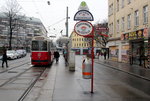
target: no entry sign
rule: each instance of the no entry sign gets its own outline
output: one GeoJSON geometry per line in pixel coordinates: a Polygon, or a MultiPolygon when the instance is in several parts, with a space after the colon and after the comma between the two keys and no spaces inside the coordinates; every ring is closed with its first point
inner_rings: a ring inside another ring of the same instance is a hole
{"type": "Polygon", "coordinates": [[[86,36],[92,33],[93,29],[93,27],[91,23],[86,21],[79,21],[81,22],[77,22],[74,27],[74,31],[79,35],[84,36],[86,36]]]}

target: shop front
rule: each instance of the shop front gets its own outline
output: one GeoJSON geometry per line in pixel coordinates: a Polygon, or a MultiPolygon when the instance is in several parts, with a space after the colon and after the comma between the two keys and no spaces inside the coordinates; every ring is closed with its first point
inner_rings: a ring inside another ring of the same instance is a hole
{"type": "Polygon", "coordinates": [[[121,50],[121,62],[129,63],[129,45],[122,45],[121,50]]]}
{"type": "Polygon", "coordinates": [[[118,61],[118,59],[119,51],[118,46],[111,46],[109,47],[110,51],[109,49],[110,55],[110,60],[114,61],[118,61]]]}
{"type": "Polygon", "coordinates": [[[123,51],[122,49],[122,54],[127,55],[129,56],[126,56],[126,60],[125,60],[123,56],[122,59],[123,61],[130,61],[128,62],[132,65],[138,65],[144,67],[148,66],[147,65],[147,61],[148,47],[147,49],[148,43],[148,30],[146,27],[145,29],[141,29],[133,32],[125,33],[127,34],[122,34],[122,39],[124,40],[128,40],[129,42],[129,46],[124,46],[126,47],[122,46],[123,51]]]}

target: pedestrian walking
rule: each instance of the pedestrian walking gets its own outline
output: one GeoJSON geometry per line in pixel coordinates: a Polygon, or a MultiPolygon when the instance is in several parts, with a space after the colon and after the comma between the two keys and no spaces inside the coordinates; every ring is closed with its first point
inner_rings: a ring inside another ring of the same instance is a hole
{"type": "Polygon", "coordinates": [[[104,54],[104,58],[106,61],[106,56],[107,54],[105,50],[104,54]]]}
{"type": "Polygon", "coordinates": [[[56,59],[56,63],[58,63],[60,55],[58,51],[55,51],[54,54],[54,58],[56,59]]]}
{"type": "Polygon", "coordinates": [[[65,64],[67,67],[68,63],[68,51],[66,50],[64,50],[64,54],[65,64]]]}
{"type": "Polygon", "coordinates": [[[4,63],[6,63],[6,67],[8,67],[7,61],[7,57],[6,50],[3,50],[2,63],[2,69],[4,67],[4,63]]]}

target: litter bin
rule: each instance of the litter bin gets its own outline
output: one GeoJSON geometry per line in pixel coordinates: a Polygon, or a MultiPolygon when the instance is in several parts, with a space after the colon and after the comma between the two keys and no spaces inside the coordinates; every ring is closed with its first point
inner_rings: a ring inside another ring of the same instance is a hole
{"type": "Polygon", "coordinates": [[[91,60],[89,58],[85,58],[83,61],[82,66],[82,77],[85,79],[91,79],[92,77],[92,67],[91,60]]]}

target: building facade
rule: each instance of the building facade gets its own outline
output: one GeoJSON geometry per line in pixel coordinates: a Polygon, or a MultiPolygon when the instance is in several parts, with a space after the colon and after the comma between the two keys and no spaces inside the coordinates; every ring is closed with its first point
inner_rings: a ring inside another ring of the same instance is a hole
{"type": "Polygon", "coordinates": [[[147,67],[149,63],[149,47],[148,49],[149,43],[149,37],[148,32],[149,34],[150,20],[150,15],[149,11],[150,7],[150,0],[108,0],[109,12],[108,17],[109,33],[110,35],[109,42],[107,46],[110,50],[110,59],[114,61],[122,62],[126,62],[128,63],[142,66],[147,67]]]}
{"type": "MultiPolygon", "coordinates": [[[[91,51],[91,41],[92,43],[91,38],[86,38],[82,36],[79,35],[73,31],[70,36],[71,45],[71,49],[75,51],[77,55],[78,54],[89,54],[91,51]]],[[[94,42],[94,48],[95,46],[94,51],[95,54],[99,52],[100,50],[100,48],[98,48],[95,41],[94,42]]]]}
{"type": "MultiPolygon", "coordinates": [[[[32,37],[35,36],[42,35],[47,36],[47,31],[46,29],[40,20],[41,19],[35,18],[25,17],[19,20],[17,20],[15,28],[13,31],[12,38],[12,48],[14,49],[19,48],[23,48],[29,50],[30,50],[32,37]]],[[[0,13],[0,47],[4,47],[2,46],[8,47],[9,45],[10,36],[9,31],[9,25],[8,27],[9,22],[8,18],[2,13],[0,13]]]]}

